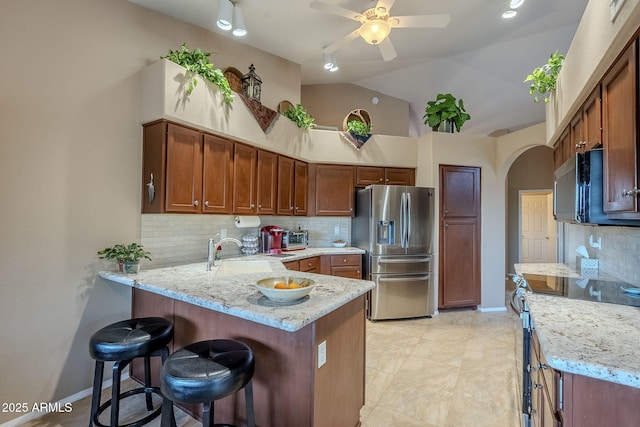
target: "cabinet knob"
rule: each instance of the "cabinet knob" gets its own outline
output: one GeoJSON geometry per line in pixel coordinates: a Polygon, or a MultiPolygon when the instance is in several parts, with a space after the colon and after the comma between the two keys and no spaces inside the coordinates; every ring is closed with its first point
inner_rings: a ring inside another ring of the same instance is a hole
{"type": "Polygon", "coordinates": [[[623,197],[638,195],[640,192],[637,188],[634,188],[628,191],[624,189],[622,191],[622,197],[625,198],[623,197]]]}
{"type": "Polygon", "coordinates": [[[534,382],[533,387],[536,389],[541,389],[543,388],[541,384],[535,383],[534,382]]]}
{"type": "Polygon", "coordinates": [[[289,210],[292,211],[293,211],[293,206],[290,206],[289,210]]]}
{"type": "Polygon", "coordinates": [[[348,261],[345,259],[343,259],[343,263],[346,263],[348,261]]]}
{"type": "Polygon", "coordinates": [[[252,202],[250,205],[250,208],[254,208],[255,206],[254,202],[253,204],[252,202]]]}
{"type": "Polygon", "coordinates": [[[199,204],[199,202],[200,201],[196,200],[193,202],[194,206],[198,206],[199,204]]]}
{"type": "Polygon", "coordinates": [[[205,207],[209,207],[209,205],[208,201],[205,201],[204,204],[205,207]]]}
{"type": "Polygon", "coordinates": [[[538,367],[541,369],[548,369],[548,365],[544,364],[545,363],[538,362],[538,367]]]}
{"type": "Polygon", "coordinates": [[[383,182],[383,178],[380,178],[379,181],[382,182],[383,182]]]}
{"type": "Polygon", "coordinates": [[[261,203],[260,205],[259,203],[258,208],[261,209],[262,207],[261,203]]]}

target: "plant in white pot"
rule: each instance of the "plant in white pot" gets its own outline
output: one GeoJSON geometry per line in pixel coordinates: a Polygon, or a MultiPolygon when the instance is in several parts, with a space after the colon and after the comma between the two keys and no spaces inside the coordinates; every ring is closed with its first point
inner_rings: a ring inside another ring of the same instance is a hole
{"type": "Polygon", "coordinates": [[[139,270],[139,260],[144,259],[151,260],[150,252],[146,251],[143,246],[134,242],[128,245],[121,244],[117,244],[111,247],[106,248],[97,252],[100,259],[106,259],[115,261],[118,267],[118,272],[131,273],[137,273],[139,270]]]}
{"type": "Polygon", "coordinates": [[[452,132],[455,130],[459,133],[462,126],[466,121],[471,119],[471,116],[466,112],[462,98],[459,100],[448,92],[447,94],[438,94],[434,101],[428,101],[423,118],[425,124],[432,128],[433,131],[452,132]]]}

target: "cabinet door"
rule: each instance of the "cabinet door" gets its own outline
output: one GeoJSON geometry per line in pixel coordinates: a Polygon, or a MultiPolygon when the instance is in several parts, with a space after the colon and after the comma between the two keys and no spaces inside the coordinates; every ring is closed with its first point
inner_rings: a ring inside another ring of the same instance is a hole
{"type": "Polygon", "coordinates": [[[563,133],[562,133],[560,138],[561,154],[562,163],[561,164],[565,162],[571,158],[575,153],[575,147],[573,144],[572,146],[570,127],[567,127],[563,133]]]}
{"type": "Polygon", "coordinates": [[[165,212],[181,212],[196,213],[200,211],[200,207],[202,192],[202,134],[195,130],[175,125],[169,124],[167,130],[166,182],[165,212]]]}
{"type": "Polygon", "coordinates": [[[321,164],[316,166],[315,183],[315,194],[316,216],[352,216],[354,203],[354,171],[352,166],[334,165],[329,165],[321,164]]]}
{"type": "Polygon", "coordinates": [[[321,273],[321,260],[319,255],[315,257],[307,258],[299,260],[299,267],[300,271],[305,272],[317,273],[321,273]]]}
{"type": "Polygon", "coordinates": [[[278,161],[278,185],[277,208],[277,215],[293,215],[294,181],[294,159],[283,156],[279,156],[278,161]]]}
{"type": "Polygon", "coordinates": [[[553,150],[553,154],[554,170],[558,169],[562,164],[562,149],[560,141],[557,141],[554,145],[553,150]]]}
{"type": "Polygon", "coordinates": [[[634,194],[624,195],[629,191],[637,188],[637,168],[636,99],[636,43],[634,42],[615,63],[613,67],[604,77],[602,83],[602,108],[604,159],[603,171],[604,175],[603,184],[604,212],[611,213],[636,212],[638,195],[634,194]]]}
{"type": "Polygon", "coordinates": [[[355,168],[356,178],[356,186],[365,186],[372,185],[376,184],[381,185],[385,183],[385,169],[381,167],[358,166],[355,168]]]}
{"type": "Polygon", "coordinates": [[[284,267],[289,270],[300,271],[300,265],[298,260],[294,260],[294,261],[283,262],[284,267]]]}
{"type": "Polygon", "coordinates": [[[415,173],[414,169],[404,168],[385,168],[385,184],[390,185],[400,185],[413,186],[415,182],[415,173]]]}
{"type": "Polygon", "coordinates": [[[586,144],[585,149],[588,150],[598,147],[602,144],[602,123],[600,86],[599,84],[596,88],[585,102],[582,109],[583,124],[582,128],[583,134],[583,140],[586,144]]]}
{"type": "Polygon", "coordinates": [[[583,127],[582,110],[579,110],[572,120],[570,124],[570,143],[573,148],[572,154],[579,152],[584,152],[586,144],[583,137],[583,127]]]}
{"type": "Polygon", "coordinates": [[[362,276],[361,269],[356,266],[339,266],[335,267],[331,267],[331,275],[341,277],[361,280],[362,276]]]}
{"type": "Polygon", "coordinates": [[[309,168],[306,162],[299,161],[295,160],[294,185],[294,215],[305,216],[308,214],[308,182],[309,168]]]}
{"type": "Polygon", "coordinates": [[[257,149],[235,142],[234,147],[233,184],[233,213],[248,215],[254,215],[256,212],[255,202],[256,186],[256,173],[257,149]]]}
{"type": "Polygon", "coordinates": [[[259,150],[257,156],[257,178],[256,213],[264,215],[272,215],[276,213],[277,182],[278,164],[278,155],[264,150],[259,150]]]}
{"type": "Polygon", "coordinates": [[[232,171],[233,142],[210,134],[204,134],[203,165],[203,184],[202,197],[203,201],[202,210],[203,213],[210,213],[229,214],[233,211],[231,206],[232,200],[231,193],[233,176],[232,171]]]}
{"type": "Polygon", "coordinates": [[[453,217],[457,218],[466,217],[477,217],[480,213],[480,199],[479,195],[480,187],[480,177],[478,168],[469,167],[447,166],[441,166],[441,185],[442,196],[441,203],[443,211],[441,213],[443,217],[453,217]]]}

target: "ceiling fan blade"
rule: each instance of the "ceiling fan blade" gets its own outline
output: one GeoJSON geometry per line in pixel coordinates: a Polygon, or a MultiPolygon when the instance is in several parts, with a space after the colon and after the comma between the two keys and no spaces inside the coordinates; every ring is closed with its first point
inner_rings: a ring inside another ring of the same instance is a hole
{"type": "Polygon", "coordinates": [[[389,13],[389,11],[396,1],[397,0],[378,0],[378,1],[375,8],[383,7],[385,8],[387,13],[389,13]]]}
{"type": "Polygon", "coordinates": [[[359,37],[357,29],[347,35],[341,39],[328,46],[323,49],[322,53],[332,53],[338,50],[348,43],[355,39],[359,37]]]}
{"type": "Polygon", "coordinates": [[[321,1],[311,1],[310,6],[312,8],[349,19],[360,22],[362,18],[362,14],[342,7],[330,4],[325,3],[321,1]]]}
{"type": "Polygon", "coordinates": [[[390,19],[397,19],[399,23],[391,25],[396,28],[439,28],[446,27],[450,21],[450,14],[439,14],[437,15],[425,15],[403,16],[394,16],[390,19]]]}
{"type": "Polygon", "coordinates": [[[394,59],[397,57],[397,53],[389,37],[387,37],[378,45],[384,61],[389,61],[394,59]]]}

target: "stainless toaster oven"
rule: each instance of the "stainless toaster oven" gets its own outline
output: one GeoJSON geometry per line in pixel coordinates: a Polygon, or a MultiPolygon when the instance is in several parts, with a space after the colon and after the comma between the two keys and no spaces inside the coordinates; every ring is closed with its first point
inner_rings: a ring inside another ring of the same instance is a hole
{"type": "Polygon", "coordinates": [[[283,232],[282,243],[282,250],[285,251],[301,250],[306,248],[308,245],[308,230],[299,230],[295,231],[291,230],[286,230],[283,232]]]}

